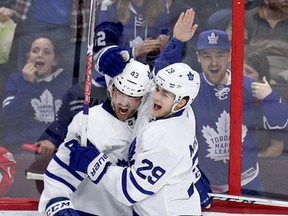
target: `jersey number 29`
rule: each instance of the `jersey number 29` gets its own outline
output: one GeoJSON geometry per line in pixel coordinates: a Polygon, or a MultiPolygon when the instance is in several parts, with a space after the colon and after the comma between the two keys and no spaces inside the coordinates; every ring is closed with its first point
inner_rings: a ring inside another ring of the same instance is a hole
{"type": "Polygon", "coordinates": [[[149,160],[147,159],[143,159],[142,162],[144,166],[140,167],[136,170],[136,173],[143,179],[147,179],[148,182],[153,185],[164,175],[166,171],[162,168],[158,166],[156,166],[154,167],[153,163],[149,160]],[[145,171],[150,171],[149,174],[145,174],[148,173],[145,171]]]}

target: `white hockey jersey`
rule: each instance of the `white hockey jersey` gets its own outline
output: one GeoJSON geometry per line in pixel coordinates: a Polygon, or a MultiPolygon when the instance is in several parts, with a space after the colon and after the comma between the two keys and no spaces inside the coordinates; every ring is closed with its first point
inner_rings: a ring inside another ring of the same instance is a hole
{"type": "Polygon", "coordinates": [[[201,215],[200,197],[193,183],[195,180],[195,174],[191,171],[197,164],[197,156],[198,144],[195,135],[195,116],[190,106],[184,110],[177,113],[172,117],[150,120],[148,116],[141,114],[138,118],[136,126],[137,136],[132,143],[129,150],[129,158],[130,166],[125,168],[113,166],[109,168],[101,181],[110,193],[121,202],[127,205],[133,205],[134,215],[148,216],[189,215],[201,215]]]}
{"type": "MultiPolygon", "coordinates": [[[[44,176],[45,188],[40,197],[39,212],[44,215],[46,206],[50,199],[57,197],[65,197],[70,198],[75,209],[90,214],[108,216],[112,215],[123,216],[128,216],[132,215],[132,208],[124,205],[116,200],[106,191],[101,182],[96,186],[88,178],[84,179],[82,175],[68,168],[70,150],[61,144],[55,156],[49,164],[44,176]]],[[[131,135],[135,121],[134,117],[129,119],[124,122],[117,119],[114,115],[110,105],[111,103],[108,99],[104,104],[95,106],[89,109],[88,128],[87,136],[90,141],[97,146],[98,150],[107,154],[112,161],[114,165],[127,165],[128,149],[131,142],[131,135]]],[[[65,142],[74,139],[80,139],[82,128],[82,112],[79,112],[74,118],[69,127],[65,142]]]]}

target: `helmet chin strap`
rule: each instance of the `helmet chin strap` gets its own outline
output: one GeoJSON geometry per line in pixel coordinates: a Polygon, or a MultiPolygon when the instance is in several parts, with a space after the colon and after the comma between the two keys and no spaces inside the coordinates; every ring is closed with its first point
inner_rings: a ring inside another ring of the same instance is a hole
{"type": "Polygon", "coordinates": [[[165,117],[165,118],[170,116],[181,110],[182,108],[178,110],[175,109],[177,105],[179,102],[174,102],[174,103],[169,114],[163,117],[165,117]]]}
{"type": "Polygon", "coordinates": [[[173,114],[182,110],[186,108],[187,107],[187,103],[181,108],[177,110],[176,111],[176,106],[179,104],[180,100],[177,102],[175,100],[174,104],[171,109],[171,113],[168,115],[173,114]]]}
{"type": "Polygon", "coordinates": [[[176,106],[178,105],[179,101],[177,103],[175,102],[172,107],[171,109],[171,113],[168,115],[173,114],[179,111],[180,110],[176,110],[176,106]]]}

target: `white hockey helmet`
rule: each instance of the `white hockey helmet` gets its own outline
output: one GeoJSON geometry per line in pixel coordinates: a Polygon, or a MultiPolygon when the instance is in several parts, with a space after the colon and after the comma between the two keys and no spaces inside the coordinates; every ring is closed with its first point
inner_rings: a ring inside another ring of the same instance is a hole
{"type": "Polygon", "coordinates": [[[174,113],[180,110],[175,111],[174,109],[178,102],[185,97],[189,97],[187,103],[184,107],[180,108],[183,109],[190,105],[197,95],[199,91],[200,85],[200,78],[199,73],[195,71],[188,65],[184,63],[174,63],[160,70],[156,76],[155,81],[157,85],[174,94],[175,96],[174,107],[173,105],[172,112],[174,113]]]}
{"type": "MultiPolygon", "coordinates": [[[[121,73],[113,78],[111,84],[115,86],[119,91],[129,96],[134,97],[142,97],[146,95],[150,89],[150,78],[151,74],[149,66],[137,61],[133,59],[130,59],[129,63],[127,63],[125,67],[121,73]]],[[[110,92],[110,96],[112,96],[111,93],[111,89],[110,92]]]]}

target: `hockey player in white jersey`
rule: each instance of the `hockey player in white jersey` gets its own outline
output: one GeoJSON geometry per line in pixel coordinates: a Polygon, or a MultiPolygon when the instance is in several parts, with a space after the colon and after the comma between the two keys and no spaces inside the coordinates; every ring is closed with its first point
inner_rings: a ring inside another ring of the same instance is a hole
{"type": "Polygon", "coordinates": [[[137,119],[138,127],[136,136],[131,145],[129,151],[129,166],[124,167],[114,166],[110,166],[104,175],[102,171],[107,163],[108,158],[99,153],[96,148],[92,148],[88,149],[75,143],[71,149],[70,160],[70,168],[77,170],[79,174],[87,173],[90,180],[97,184],[100,178],[102,177],[101,181],[110,193],[119,201],[128,206],[133,206],[133,215],[147,216],[184,215],[201,215],[200,196],[194,185],[196,178],[193,170],[197,165],[197,155],[198,145],[195,134],[195,119],[193,111],[190,105],[197,95],[199,90],[200,84],[199,74],[183,63],[175,63],[159,71],[155,79],[156,86],[153,91],[152,102],[152,106],[147,101],[146,104],[150,109],[149,115],[143,115],[137,119]]]}
{"type": "MultiPolygon", "coordinates": [[[[73,118],[73,120],[69,126],[64,143],[61,144],[55,156],[49,164],[44,176],[44,190],[41,196],[39,206],[39,212],[43,215],[52,216],[69,215],[73,216],[82,215],[101,215],[108,216],[112,215],[127,216],[132,215],[132,208],[124,205],[113,198],[100,183],[97,187],[87,178],[84,178],[69,167],[69,159],[70,149],[75,143],[79,143],[82,131],[82,111],[73,118]]],[[[137,110],[140,104],[144,102],[146,93],[149,89],[150,84],[149,73],[149,67],[135,60],[131,59],[124,69],[122,73],[112,79],[108,87],[110,96],[103,104],[92,107],[89,111],[88,126],[88,130],[87,135],[89,143],[93,143],[102,152],[106,153],[113,165],[123,166],[127,165],[128,149],[131,142],[131,135],[137,115],[137,110]]],[[[88,144],[87,151],[91,148],[92,144],[88,144]]],[[[81,158],[80,163],[83,163],[81,158]]]]}

